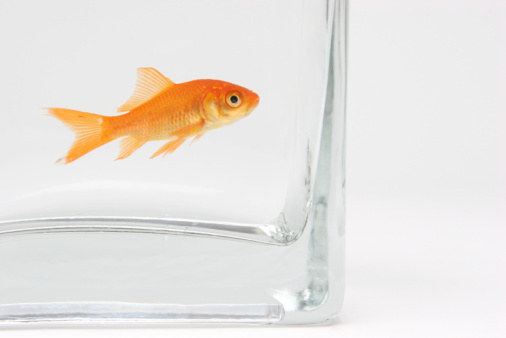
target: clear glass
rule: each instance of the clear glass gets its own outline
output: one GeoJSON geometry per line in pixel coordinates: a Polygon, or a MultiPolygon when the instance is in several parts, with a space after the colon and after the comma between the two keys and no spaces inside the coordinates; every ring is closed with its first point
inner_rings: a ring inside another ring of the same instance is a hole
{"type": "Polygon", "coordinates": [[[343,296],[344,176],[344,152],[347,0],[195,0],[187,1],[95,0],[76,2],[57,0],[0,1],[0,33],[4,52],[0,56],[0,100],[3,107],[0,139],[0,326],[16,326],[90,324],[200,324],[215,323],[268,324],[304,324],[325,322],[336,316],[343,296]],[[177,84],[198,79],[219,79],[252,89],[261,98],[258,107],[248,116],[232,124],[209,132],[195,144],[185,143],[170,156],[148,159],[164,141],[149,142],[129,157],[116,162],[119,141],[112,141],[67,164],[54,164],[71,146],[74,134],[41,108],[62,107],[111,116],[133,91],[137,67],[154,67],[177,84]]]}

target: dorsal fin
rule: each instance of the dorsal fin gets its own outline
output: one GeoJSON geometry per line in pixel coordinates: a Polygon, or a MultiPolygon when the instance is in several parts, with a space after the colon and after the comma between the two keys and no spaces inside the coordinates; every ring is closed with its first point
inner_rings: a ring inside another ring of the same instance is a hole
{"type": "Polygon", "coordinates": [[[161,92],[165,89],[175,85],[172,81],[164,76],[154,68],[137,68],[137,80],[135,89],[133,93],[126,103],[119,107],[117,111],[120,112],[131,111],[152,98],[161,92]]]}

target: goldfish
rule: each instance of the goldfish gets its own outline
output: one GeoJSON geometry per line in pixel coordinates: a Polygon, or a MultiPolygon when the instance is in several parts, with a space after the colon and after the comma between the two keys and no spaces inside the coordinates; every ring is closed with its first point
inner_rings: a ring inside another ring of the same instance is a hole
{"type": "Polygon", "coordinates": [[[136,85],[133,94],[117,111],[124,114],[117,116],[106,116],[62,108],[46,108],[49,115],[55,117],[75,133],[75,139],[68,153],[57,162],[65,164],[71,163],[91,151],[120,137],[120,152],[116,160],[125,159],[149,141],[168,140],[151,158],[172,153],[188,139],[193,137],[193,142],[199,139],[207,132],[233,123],[247,116],[258,106],[260,98],[256,93],[238,85],[219,80],[201,79],[177,84],[153,68],[138,68],[136,85]]]}

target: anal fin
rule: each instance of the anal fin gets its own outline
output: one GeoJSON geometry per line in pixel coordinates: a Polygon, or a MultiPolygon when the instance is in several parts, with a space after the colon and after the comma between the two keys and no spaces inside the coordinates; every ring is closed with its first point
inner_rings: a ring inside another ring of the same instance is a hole
{"type": "Polygon", "coordinates": [[[127,136],[120,140],[120,153],[117,159],[116,160],[124,159],[125,158],[129,156],[147,142],[145,140],[134,138],[136,137],[127,136]]]}

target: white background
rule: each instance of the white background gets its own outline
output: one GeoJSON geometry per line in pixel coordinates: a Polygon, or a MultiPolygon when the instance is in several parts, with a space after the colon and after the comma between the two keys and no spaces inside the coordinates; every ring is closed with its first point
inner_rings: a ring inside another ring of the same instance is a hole
{"type": "Polygon", "coordinates": [[[347,149],[347,286],[344,306],[336,324],[324,327],[224,329],[52,330],[20,330],[0,332],[1,337],[89,337],[96,336],[119,337],[285,337],[506,337],[506,251],[504,247],[506,236],[506,2],[502,0],[433,0],[417,1],[395,0],[355,0],[350,3],[349,86],[347,149]]]}

